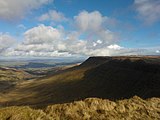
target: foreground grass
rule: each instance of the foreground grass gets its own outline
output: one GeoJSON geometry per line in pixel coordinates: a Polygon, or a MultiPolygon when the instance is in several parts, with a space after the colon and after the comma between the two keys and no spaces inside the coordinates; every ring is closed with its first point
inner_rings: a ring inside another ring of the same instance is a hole
{"type": "Polygon", "coordinates": [[[19,107],[9,107],[0,109],[0,120],[118,120],[122,119],[127,120],[159,120],[160,118],[160,98],[154,98],[146,100],[144,100],[140,98],[135,96],[135,97],[129,99],[121,100],[115,102],[107,100],[104,100],[96,98],[89,98],[82,101],[78,101],[71,103],[61,104],[51,105],[46,108],[39,110],[41,109],[34,109],[27,106],[19,107]]]}

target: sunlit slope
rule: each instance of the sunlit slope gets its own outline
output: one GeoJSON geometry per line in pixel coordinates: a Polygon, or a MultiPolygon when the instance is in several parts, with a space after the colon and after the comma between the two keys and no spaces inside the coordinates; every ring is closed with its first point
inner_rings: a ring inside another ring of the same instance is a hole
{"type": "Polygon", "coordinates": [[[18,85],[17,85],[15,89],[1,96],[0,99],[1,104],[6,106],[13,105],[26,105],[41,106],[51,104],[59,103],[70,102],[87,98],[94,97],[112,99],[118,99],[129,98],[135,95],[137,95],[143,98],[160,97],[160,58],[155,56],[151,57],[92,57],[87,60],[79,66],[66,70],[51,76],[46,77],[36,80],[32,81],[24,82],[18,85]]]}
{"type": "Polygon", "coordinates": [[[0,67],[0,81],[20,81],[25,79],[29,79],[31,76],[31,75],[21,70],[14,69],[14,68],[0,67]]]}
{"type": "Polygon", "coordinates": [[[19,70],[11,68],[4,67],[0,67],[0,94],[5,90],[12,88],[16,84],[23,81],[24,80],[25,80],[29,79],[33,76],[28,73],[21,70],[19,70]]]}
{"type": "Polygon", "coordinates": [[[71,92],[76,92],[76,83],[82,80],[84,76],[84,71],[87,69],[81,69],[79,70],[67,71],[63,73],[56,75],[37,80],[34,80],[23,82],[17,85],[14,90],[10,91],[7,93],[1,96],[0,97],[0,102],[4,104],[5,105],[39,105],[51,103],[62,103],[69,100],[73,100],[74,98],[78,98],[79,94],[75,94],[71,92]]]}

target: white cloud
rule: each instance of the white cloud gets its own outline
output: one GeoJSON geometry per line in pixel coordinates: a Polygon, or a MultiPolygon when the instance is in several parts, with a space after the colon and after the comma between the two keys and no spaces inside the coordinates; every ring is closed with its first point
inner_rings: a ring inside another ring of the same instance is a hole
{"type": "Polygon", "coordinates": [[[24,38],[23,42],[17,45],[14,49],[10,49],[6,55],[11,56],[68,56],[80,53],[80,50],[84,47],[86,42],[81,40],[78,40],[76,34],[77,33],[72,32],[66,36],[65,35],[65,34],[61,28],[62,27],[58,28],[60,29],[51,27],[51,26],[40,25],[38,26],[33,28],[29,30],[24,33],[24,38]]]}
{"type": "Polygon", "coordinates": [[[22,24],[20,24],[16,27],[23,30],[27,29],[26,28],[26,26],[22,24]]]}
{"type": "Polygon", "coordinates": [[[63,32],[60,30],[52,27],[50,26],[40,25],[38,26],[26,31],[24,34],[24,38],[23,42],[17,45],[14,49],[10,49],[10,50],[7,55],[28,56],[59,56],[64,55],[68,56],[69,54],[70,53],[66,53],[64,50],[66,49],[62,39],[63,37],[63,32]],[[64,51],[64,52],[58,52],[60,51],[64,51]]]}
{"type": "Polygon", "coordinates": [[[100,12],[96,11],[90,13],[86,11],[83,11],[79,13],[78,16],[76,16],[74,17],[76,24],[78,28],[79,29],[84,32],[89,31],[97,31],[101,30],[103,26],[102,25],[106,18],[107,17],[103,17],[100,12]]]}
{"type": "MultiPolygon", "coordinates": [[[[40,25],[38,26],[33,28],[29,30],[24,33],[24,38],[23,42],[19,44],[14,48],[7,49],[6,56],[72,56],[76,55],[95,56],[104,56],[109,55],[107,56],[114,55],[140,55],[151,54],[155,53],[155,49],[136,49],[124,48],[118,45],[119,44],[114,44],[106,45],[104,46],[102,41],[98,39],[95,43],[89,40],[80,39],[80,35],[79,33],[75,31],[71,31],[71,32],[66,34],[65,32],[60,29],[51,27],[51,26],[40,25]]],[[[9,47],[8,45],[7,48],[9,47]]]]}
{"type": "Polygon", "coordinates": [[[145,21],[146,24],[152,24],[156,22],[159,22],[160,20],[160,11],[159,13],[160,9],[160,1],[158,0],[135,0],[134,3],[136,7],[136,11],[137,11],[140,18],[145,21]]]}
{"type": "Polygon", "coordinates": [[[13,37],[6,33],[0,33],[0,54],[2,54],[4,52],[15,43],[15,39],[13,37]]]}
{"type": "MultiPolygon", "coordinates": [[[[29,56],[35,55],[33,56],[40,55],[47,56],[47,55],[51,56],[55,55],[59,56],[64,55],[94,55],[103,54],[108,55],[107,51],[110,51],[110,49],[106,47],[116,42],[117,38],[117,35],[108,29],[104,27],[106,21],[107,22],[108,17],[104,16],[102,16],[100,12],[96,11],[92,12],[83,11],[74,17],[74,22],[72,23],[75,23],[76,29],[72,31],[65,31],[65,30],[62,26],[55,28],[54,28],[50,26],[40,25],[31,29],[26,31],[24,34],[24,39],[22,43],[17,46],[14,50],[10,51],[10,55],[31,55],[29,56]],[[57,53],[55,54],[52,53],[57,53]]],[[[52,16],[46,13],[47,17],[42,20],[48,19],[52,16]]]]}
{"type": "Polygon", "coordinates": [[[60,22],[68,20],[67,19],[64,15],[63,13],[59,12],[58,12],[55,10],[50,10],[49,12],[42,15],[37,19],[40,21],[51,21],[60,22]]]}
{"type": "Polygon", "coordinates": [[[24,17],[26,13],[30,12],[30,10],[36,9],[43,5],[48,3],[54,0],[0,0],[0,19],[11,20],[16,19],[20,19],[24,17]]]}
{"type": "Polygon", "coordinates": [[[122,49],[124,48],[116,44],[112,44],[114,45],[109,45],[108,47],[109,49],[118,50],[122,49]]]}
{"type": "Polygon", "coordinates": [[[24,34],[25,42],[24,40],[23,44],[39,44],[48,43],[59,42],[57,41],[61,38],[61,34],[60,31],[50,26],[39,25],[38,27],[35,27],[25,32],[24,34]]]}
{"type": "Polygon", "coordinates": [[[160,53],[160,50],[156,50],[156,53],[160,53]]]}
{"type": "Polygon", "coordinates": [[[156,52],[154,52],[160,48],[152,49],[137,49],[125,48],[121,46],[118,45],[117,39],[118,35],[108,29],[105,24],[107,16],[103,16],[97,11],[95,11],[90,13],[86,11],[83,11],[75,17],[74,18],[74,24],[75,22],[77,28],[73,30],[67,31],[66,32],[62,25],[55,27],[50,26],[46,26],[42,24],[32,28],[28,30],[24,33],[24,37],[23,41],[13,48],[7,49],[7,52],[5,52],[6,57],[7,56],[74,56],[76,55],[94,56],[126,55],[135,55],[156,54],[156,52]]]}
{"type": "MultiPolygon", "coordinates": [[[[86,37],[87,36],[86,40],[87,39],[88,39],[92,41],[92,45],[94,41],[95,43],[98,38],[102,42],[103,42],[104,47],[105,46],[113,43],[117,41],[118,36],[113,32],[112,32],[106,27],[108,23],[111,19],[110,18],[106,16],[102,16],[102,15],[99,11],[95,11],[91,12],[90,13],[86,11],[83,11],[78,14],[78,15],[74,17],[75,23],[77,29],[82,35],[82,37],[84,33],[86,37]]],[[[93,45],[96,46],[95,44],[93,45]]]]}
{"type": "Polygon", "coordinates": [[[104,43],[100,40],[97,40],[98,45],[99,44],[100,44],[104,43]]]}

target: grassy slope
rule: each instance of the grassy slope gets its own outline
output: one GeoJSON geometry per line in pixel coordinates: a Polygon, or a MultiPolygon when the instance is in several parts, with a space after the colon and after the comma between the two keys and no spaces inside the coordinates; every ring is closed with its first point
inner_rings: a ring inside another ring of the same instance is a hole
{"type": "Polygon", "coordinates": [[[66,90],[67,85],[71,84],[72,87],[73,85],[73,83],[72,82],[80,80],[83,78],[83,74],[85,70],[80,69],[82,70],[78,70],[71,72],[66,72],[62,74],[55,75],[48,78],[48,77],[39,80],[33,81],[29,81],[21,83],[16,86],[15,90],[11,91],[10,92],[5,94],[2,96],[0,96],[0,100],[1,104],[2,102],[6,105],[12,104],[16,105],[23,105],[25,104],[30,105],[50,103],[63,102],[64,102],[64,99],[69,99],[66,97],[66,93],[69,92],[74,92],[72,91],[68,91],[66,90]],[[62,97],[65,96],[66,98],[62,97]],[[79,76],[74,76],[77,75],[79,76]]]}
{"type": "Polygon", "coordinates": [[[77,67],[67,70],[59,74],[47,77],[37,80],[24,82],[16,86],[14,90],[10,91],[7,93],[0,96],[0,103],[5,106],[16,105],[47,106],[45,105],[52,104],[70,102],[87,98],[92,97],[104,98],[115,99],[129,98],[135,95],[145,98],[156,97],[160,97],[160,65],[159,67],[160,59],[158,58],[152,58],[148,57],[144,58],[133,58],[115,57],[111,58],[107,57],[107,58],[102,57],[100,58],[91,58],[89,59],[81,65],[77,67]],[[149,64],[153,62],[155,64],[149,64]]]}
{"type": "Polygon", "coordinates": [[[14,81],[14,82],[23,80],[28,78],[32,76],[31,75],[23,71],[10,68],[0,67],[0,81],[14,81]]]}
{"type": "Polygon", "coordinates": [[[20,107],[9,107],[0,109],[0,120],[121,120],[119,119],[130,120],[159,120],[160,118],[160,99],[158,98],[154,98],[146,100],[144,100],[140,98],[135,96],[135,97],[129,99],[121,100],[115,102],[107,100],[104,100],[96,98],[90,98],[86,99],[83,101],[78,101],[71,103],[61,104],[51,105],[46,108],[42,109],[34,109],[26,106],[20,107]]]}
{"type": "Polygon", "coordinates": [[[13,68],[0,67],[0,89],[1,93],[0,94],[7,89],[7,90],[14,87],[15,85],[16,84],[23,81],[24,80],[29,79],[33,76],[29,74],[28,73],[21,70],[11,69],[13,68]]]}

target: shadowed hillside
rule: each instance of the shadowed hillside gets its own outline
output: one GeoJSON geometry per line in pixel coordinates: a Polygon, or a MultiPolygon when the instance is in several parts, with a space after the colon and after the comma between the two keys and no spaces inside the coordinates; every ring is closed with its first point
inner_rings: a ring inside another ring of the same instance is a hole
{"type": "Polygon", "coordinates": [[[126,98],[129,98],[136,95],[143,98],[160,97],[160,57],[154,56],[148,56],[144,57],[92,57],[90,58],[80,65],[57,73],[57,74],[42,78],[37,80],[24,82],[16,86],[14,90],[8,92],[0,96],[0,101],[1,105],[5,106],[16,105],[29,105],[39,107],[49,105],[47,104],[65,103],[92,97],[104,98],[114,100],[126,98]]]}

